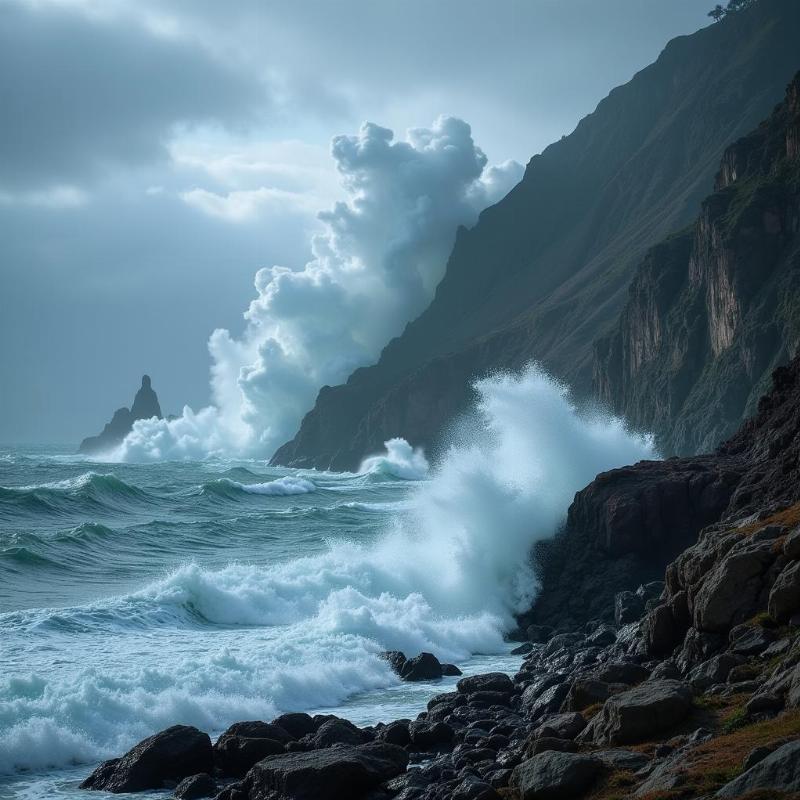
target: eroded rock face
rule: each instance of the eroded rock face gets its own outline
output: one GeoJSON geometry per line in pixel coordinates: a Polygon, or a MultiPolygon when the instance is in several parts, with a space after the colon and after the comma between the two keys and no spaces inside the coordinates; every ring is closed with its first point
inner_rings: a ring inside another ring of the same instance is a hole
{"type": "Polygon", "coordinates": [[[213,755],[211,741],[207,734],[189,726],[176,725],[143,740],[119,759],[114,759],[101,765],[81,784],[81,788],[100,790],[116,793],[131,792],[163,788],[166,782],[172,781],[176,782],[199,773],[210,773],[213,769],[213,755]]]}

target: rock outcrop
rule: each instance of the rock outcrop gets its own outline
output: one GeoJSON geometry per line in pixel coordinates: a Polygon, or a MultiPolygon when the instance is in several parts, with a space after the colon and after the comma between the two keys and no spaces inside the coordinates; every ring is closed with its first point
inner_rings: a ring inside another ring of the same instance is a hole
{"type": "Polygon", "coordinates": [[[106,424],[103,430],[99,435],[85,438],[80,444],[79,452],[88,454],[106,452],[119,445],[132,429],[134,422],[141,419],[162,418],[160,406],[156,392],[152,388],[149,375],[143,375],[141,386],[136,394],[131,408],[124,407],[115,411],[110,422],[106,424]]]}
{"type": "MultiPolygon", "coordinates": [[[[577,396],[589,396],[592,386],[592,342],[614,325],[626,300],[628,284],[647,250],[695,219],[702,199],[711,190],[720,159],[729,144],[754,129],[781,98],[787,81],[798,68],[797,42],[800,38],[800,5],[793,0],[763,0],[717,24],[670,42],[657,61],[606,97],[575,131],[530,160],[523,180],[503,201],[483,212],[473,230],[460,229],[443,279],[429,308],[384,350],[377,365],[355,371],[343,386],[323,388],[295,438],[274,455],[275,464],[341,469],[356,469],[364,455],[380,451],[385,440],[399,435],[435,454],[444,425],[470,405],[472,379],[500,369],[518,369],[533,358],[574,387],[577,396]]],[[[788,138],[788,152],[797,153],[797,132],[788,138]]],[[[769,369],[768,359],[758,352],[758,368],[769,369]]],[[[775,353],[772,343],[757,345],[775,353]]],[[[727,314],[723,294],[719,311],[727,314]]]]}
{"type": "Polygon", "coordinates": [[[800,288],[800,153],[795,145],[800,125],[800,73],[789,86],[784,100],[760,127],[725,150],[716,180],[715,192],[703,202],[700,215],[694,226],[650,250],[629,288],[628,299],[615,330],[597,343],[594,373],[596,395],[637,428],[653,431],[664,454],[687,454],[709,450],[731,434],[755,411],[757,400],[767,387],[770,373],[795,353],[800,339],[800,310],[796,301],[800,288]]]}

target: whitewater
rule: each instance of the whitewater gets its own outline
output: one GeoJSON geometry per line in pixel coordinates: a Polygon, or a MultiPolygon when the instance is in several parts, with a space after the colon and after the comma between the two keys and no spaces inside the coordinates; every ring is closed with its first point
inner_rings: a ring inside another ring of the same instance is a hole
{"type": "Polygon", "coordinates": [[[379,655],[388,648],[414,655],[426,650],[470,673],[498,669],[513,673],[519,664],[504,636],[538,591],[529,555],[535,542],[556,532],[574,495],[600,471],[654,456],[650,439],[629,433],[618,419],[576,408],[566,389],[533,365],[518,376],[498,375],[478,382],[476,409],[451,429],[450,445],[434,465],[403,439],[388,440],[385,452],[366,459],[356,474],[270,468],[265,461],[212,458],[154,463],[93,462],[56,447],[0,447],[0,798],[81,797],[77,785],[99,760],[118,755],[147,734],[177,723],[194,725],[216,735],[235,720],[271,718],[284,711],[332,712],[364,724],[417,715],[430,695],[447,690],[454,679],[422,684],[402,684],[379,655]]]}

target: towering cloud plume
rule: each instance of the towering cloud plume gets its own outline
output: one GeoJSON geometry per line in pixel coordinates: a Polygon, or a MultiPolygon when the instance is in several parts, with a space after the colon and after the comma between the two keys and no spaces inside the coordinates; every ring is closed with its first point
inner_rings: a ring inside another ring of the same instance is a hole
{"type": "Polygon", "coordinates": [[[396,140],[391,130],[366,122],[356,136],[338,136],[331,148],[346,198],[319,215],[324,230],[312,239],[312,259],[300,270],[277,266],[260,269],[254,278],[257,295],[245,313],[246,327],[239,338],[220,328],[211,335],[213,407],[194,414],[188,408],[178,421],[139,421],[119,453],[125,459],[175,458],[222,451],[268,456],[295,433],[303,414],[311,408],[321,385],[341,383],[355,368],[374,362],[383,346],[428,305],[441,278],[458,225],[472,225],[482,209],[500,199],[521,177],[522,167],[514,161],[487,168],[487,158],[473,141],[469,124],[459,119],[441,116],[431,128],[411,129],[404,141],[396,140]]]}

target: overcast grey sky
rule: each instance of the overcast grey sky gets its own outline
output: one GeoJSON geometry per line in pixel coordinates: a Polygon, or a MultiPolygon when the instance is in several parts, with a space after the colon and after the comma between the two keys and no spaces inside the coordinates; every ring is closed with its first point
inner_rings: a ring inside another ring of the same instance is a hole
{"type": "MultiPolygon", "coordinates": [[[[430,128],[439,115],[453,115],[471,124],[474,142],[493,164],[526,160],[572,128],[605,94],[655,58],[668,39],[706,25],[709,3],[698,0],[409,0],[260,0],[0,0],[0,442],[73,442],[99,430],[115,408],[131,402],[142,372],[149,371],[165,412],[179,413],[185,402],[198,409],[210,401],[208,337],[216,327],[241,335],[257,269],[278,264],[298,270],[311,258],[311,234],[321,228],[315,215],[343,197],[339,179],[348,180],[348,155],[331,158],[330,141],[338,134],[356,135],[365,120],[392,129],[400,140],[408,128],[430,128]]],[[[470,214],[475,186],[463,183],[464,214],[470,214]]],[[[386,139],[375,127],[361,143],[386,139]]],[[[440,169],[429,158],[414,169],[440,169]]],[[[391,202],[374,206],[390,214],[391,202]]],[[[455,224],[446,214],[438,224],[455,224]]]]}

